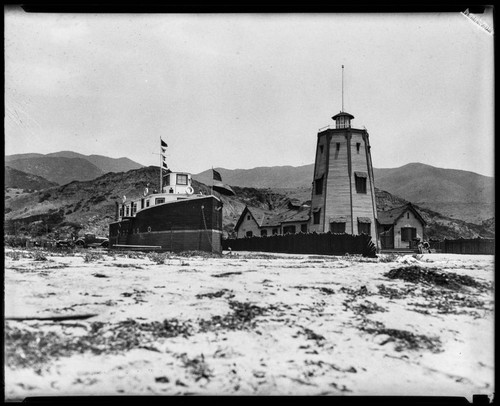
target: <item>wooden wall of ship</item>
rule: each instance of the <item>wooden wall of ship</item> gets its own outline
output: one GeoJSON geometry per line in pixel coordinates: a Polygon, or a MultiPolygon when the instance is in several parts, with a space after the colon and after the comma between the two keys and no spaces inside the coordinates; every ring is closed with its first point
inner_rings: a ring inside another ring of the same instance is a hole
{"type": "Polygon", "coordinates": [[[221,253],[222,249],[221,243],[222,235],[222,202],[214,196],[207,196],[198,198],[192,198],[154,206],[138,212],[135,217],[127,217],[117,222],[111,223],[109,238],[110,248],[118,248],[124,245],[152,247],[156,246],[163,250],[177,252],[181,251],[198,250],[221,253]]]}

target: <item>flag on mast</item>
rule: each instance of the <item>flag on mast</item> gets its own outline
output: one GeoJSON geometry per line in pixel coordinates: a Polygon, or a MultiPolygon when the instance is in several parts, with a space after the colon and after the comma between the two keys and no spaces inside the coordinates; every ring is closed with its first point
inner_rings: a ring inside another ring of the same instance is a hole
{"type": "Polygon", "coordinates": [[[161,147],[166,148],[168,147],[167,143],[160,138],[161,142],[161,147]]]}
{"type": "Polygon", "coordinates": [[[219,172],[213,169],[212,168],[213,174],[213,180],[220,181],[222,181],[221,176],[219,172]]]}

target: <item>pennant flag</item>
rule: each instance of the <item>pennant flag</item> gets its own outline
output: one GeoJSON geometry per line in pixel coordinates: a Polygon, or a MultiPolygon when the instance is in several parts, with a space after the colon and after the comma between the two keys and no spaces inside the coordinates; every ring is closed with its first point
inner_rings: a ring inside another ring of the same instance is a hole
{"type": "Polygon", "coordinates": [[[222,181],[220,173],[213,169],[212,168],[213,174],[213,180],[220,181],[222,181]]]}
{"type": "Polygon", "coordinates": [[[161,147],[165,147],[164,148],[168,147],[167,143],[165,142],[161,139],[161,147]]]}

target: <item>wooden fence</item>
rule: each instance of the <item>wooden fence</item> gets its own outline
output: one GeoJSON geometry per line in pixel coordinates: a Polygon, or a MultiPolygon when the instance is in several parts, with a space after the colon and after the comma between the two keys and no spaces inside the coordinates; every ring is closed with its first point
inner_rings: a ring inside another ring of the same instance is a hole
{"type": "Polygon", "coordinates": [[[464,239],[460,238],[455,240],[449,240],[445,239],[443,243],[441,244],[442,248],[442,252],[446,253],[465,254],[495,254],[495,239],[478,238],[474,239],[464,239]]]}
{"type": "Polygon", "coordinates": [[[366,235],[335,234],[328,232],[326,233],[304,233],[268,236],[264,237],[249,237],[237,239],[226,239],[222,241],[222,246],[224,250],[230,249],[237,251],[255,251],[284,253],[307,254],[337,255],[352,254],[360,254],[366,257],[376,257],[376,248],[372,241],[370,236],[366,235]]]}

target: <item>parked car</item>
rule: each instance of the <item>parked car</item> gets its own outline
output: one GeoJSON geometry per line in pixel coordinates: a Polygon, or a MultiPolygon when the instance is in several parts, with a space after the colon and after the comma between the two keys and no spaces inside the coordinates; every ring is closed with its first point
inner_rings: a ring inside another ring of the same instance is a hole
{"type": "Polygon", "coordinates": [[[83,237],[79,237],[75,242],[74,244],[78,247],[84,248],[93,247],[102,247],[107,248],[109,245],[109,239],[106,237],[102,237],[94,235],[96,234],[90,233],[86,233],[83,237]]]}

